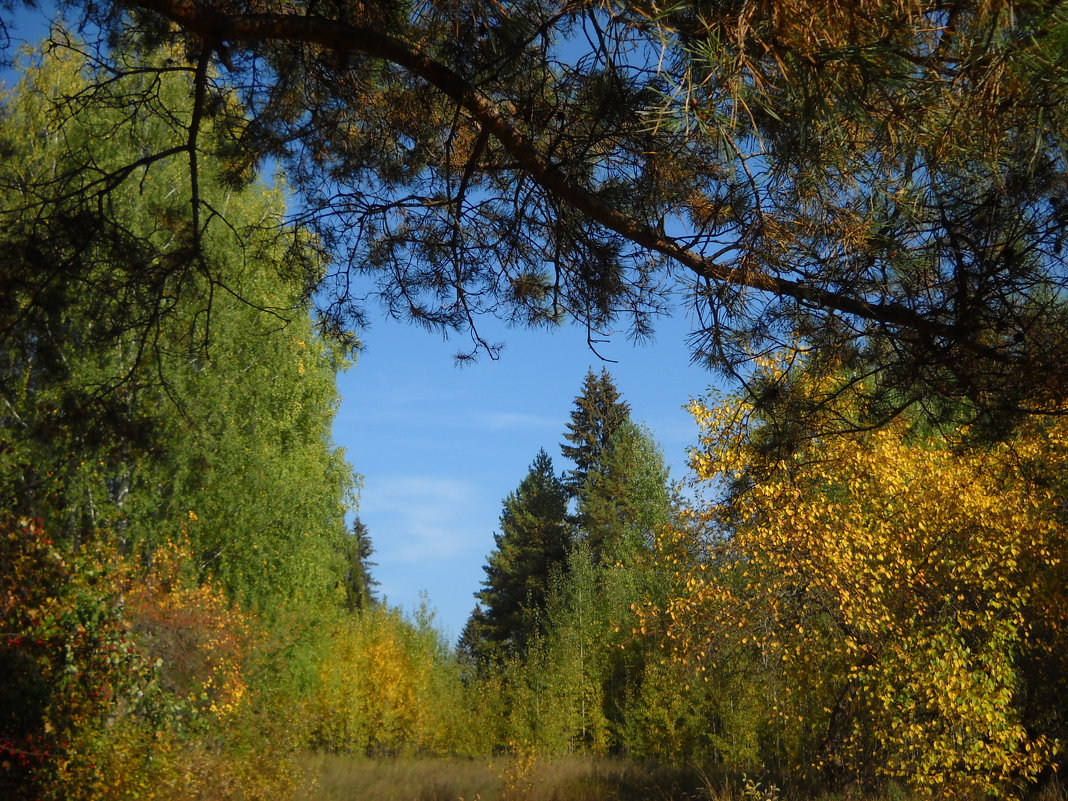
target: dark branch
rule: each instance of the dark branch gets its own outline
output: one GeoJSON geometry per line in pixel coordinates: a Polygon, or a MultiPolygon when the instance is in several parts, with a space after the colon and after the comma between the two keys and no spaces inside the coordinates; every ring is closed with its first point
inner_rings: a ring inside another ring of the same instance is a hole
{"type": "Polygon", "coordinates": [[[947,340],[983,358],[1005,363],[1018,359],[973,339],[962,329],[933,320],[899,303],[875,303],[805,283],[787,280],[756,269],[732,270],[701,254],[688,249],[656,227],[621,212],[584,187],[573,182],[520,131],[501,106],[452,69],[401,40],[379,31],[313,15],[263,14],[226,14],[187,0],[130,0],[130,5],[159,13],[207,42],[242,42],[281,41],[316,45],[338,52],[355,52],[394,63],[437,88],[474,117],[542,188],[585,216],[635,244],[668,257],[690,269],[700,278],[791,298],[809,306],[840,312],[891,327],[911,330],[927,338],[947,340]]]}

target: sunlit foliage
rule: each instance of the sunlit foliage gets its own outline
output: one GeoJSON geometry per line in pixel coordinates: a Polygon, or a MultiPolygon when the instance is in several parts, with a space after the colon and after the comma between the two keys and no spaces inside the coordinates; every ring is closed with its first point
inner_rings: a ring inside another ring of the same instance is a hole
{"type": "Polygon", "coordinates": [[[425,609],[414,621],[405,619],[398,611],[379,605],[339,620],[331,630],[329,648],[320,668],[320,679],[310,707],[314,720],[312,744],[329,750],[354,754],[389,755],[423,753],[473,755],[486,749],[485,733],[470,725],[467,690],[461,683],[460,668],[425,609]]]}
{"type": "Polygon", "coordinates": [[[8,798],[88,799],[185,799],[209,793],[218,798],[269,799],[289,791],[295,778],[290,757],[274,748],[265,730],[255,689],[248,686],[250,653],[263,633],[254,618],[232,607],[219,587],[195,581],[189,547],[176,541],[157,551],[150,569],[106,546],[86,547],[71,555],[58,548],[37,523],[25,520],[5,523],[0,541],[3,558],[0,574],[0,656],[5,672],[0,739],[0,785],[8,798]]]}
{"type": "Polygon", "coordinates": [[[308,252],[278,227],[284,197],[260,184],[233,186],[219,180],[215,161],[200,181],[203,201],[230,219],[204,225],[198,234],[211,255],[200,258],[188,249],[187,204],[176,190],[190,177],[180,164],[141,163],[136,193],[88,206],[80,192],[158,144],[170,142],[189,113],[188,74],[162,67],[158,83],[139,72],[99,87],[91,83],[101,74],[69,38],[64,45],[26,59],[22,83],[4,99],[0,180],[4,187],[3,331],[0,340],[0,493],[5,511],[4,638],[3,766],[0,781],[31,798],[279,798],[293,786],[293,756],[309,726],[301,709],[324,649],[314,621],[336,612],[343,596],[344,512],[351,499],[352,472],[327,435],[337,399],[335,375],[344,362],[332,344],[317,334],[301,298],[308,252]],[[126,91],[151,86],[153,115],[129,125],[126,91]],[[56,192],[39,196],[25,188],[36,181],[50,182],[56,192]],[[125,323],[161,311],[148,329],[125,323]],[[132,272],[140,287],[116,288],[132,272]]]}
{"type": "MultiPolygon", "coordinates": [[[[718,486],[722,500],[692,509],[690,527],[663,542],[663,558],[675,573],[678,590],[665,605],[644,610],[648,627],[662,626],[672,653],[696,675],[717,673],[745,661],[765,666],[768,717],[779,732],[784,765],[830,780],[896,777],[920,789],[944,792],[1000,792],[1013,783],[1032,779],[1050,764],[1056,744],[1021,717],[1019,655],[1032,647],[1035,607],[1057,573],[1065,547],[1060,495],[1046,479],[1063,468],[1068,441],[1063,424],[1037,425],[1009,443],[976,451],[911,433],[903,421],[874,431],[804,437],[785,457],[761,439],[761,422],[750,401],[731,396],[719,403],[695,402],[691,408],[702,433],[691,458],[697,481],[718,486]]],[[[825,393],[830,379],[810,379],[825,393]]]]}

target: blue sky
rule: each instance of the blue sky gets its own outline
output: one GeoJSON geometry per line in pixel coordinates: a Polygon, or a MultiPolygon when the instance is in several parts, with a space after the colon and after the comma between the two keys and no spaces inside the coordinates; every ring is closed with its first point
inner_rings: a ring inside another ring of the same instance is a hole
{"type": "Polygon", "coordinates": [[[618,363],[604,363],[587,347],[584,331],[573,327],[551,331],[505,330],[501,335],[508,344],[499,361],[484,358],[474,365],[454,367],[453,355],[467,344],[466,339],[444,343],[441,337],[394,321],[380,320],[364,335],[365,350],[354,367],[338,379],[343,399],[334,426],[335,439],[364,480],[359,511],[376,547],[374,575],[389,602],[411,611],[425,591],[442,630],[455,639],[472,609],[505,495],[517,488],[539,448],[546,448],[559,472],[566,466],[558,447],[587,369],[608,368],[635,418],[645,423],[659,442],[676,478],[685,476],[686,448],[695,443],[697,429],[683,407],[690,397],[703,395],[712,381],[711,373],[690,364],[685,338],[690,319],[682,311],[673,319],[662,320],[655,343],[636,347],[621,332],[598,351],[618,363]]]}

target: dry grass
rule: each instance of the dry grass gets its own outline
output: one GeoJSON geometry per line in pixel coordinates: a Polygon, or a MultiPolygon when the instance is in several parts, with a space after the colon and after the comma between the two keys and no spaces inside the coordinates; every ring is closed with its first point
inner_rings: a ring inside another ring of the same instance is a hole
{"type": "Polygon", "coordinates": [[[608,758],[564,757],[549,760],[526,760],[521,757],[498,757],[489,762],[457,759],[417,758],[376,759],[318,754],[304,760],[308,784],[298,801],[487,801],[697,801],[707,796],[698,790],[699,780],[689,772],[608,758]]]}
{"type": "Polygon", "coordinates": [[[501,782],[485,763],[458,759],[408,758],[378,759],[317,753],[304,760],[310,787],[299,801],[451,801],[496,798],[485,792],[501,782]]]}
{"type": "MultiPolygon", "coordinates": [[[[303,760],[308,783],[294,801],[799,801],[797,794],[781,794],[774,785],[762,785],[744,776],[733,781],[700,772],[610,758],[575,756],[546,759],[501,756],[490,761],[417,757],[372,759],[359,757],[313,754],[303,760]]],[[[876,798],[859,791],[821,794],[815,801],[916,801],[916,797],[900,786],[890,785],[876,798]]],[[[1023,796],[1031,801],[1068,801],[1068,791],[1056,779],[1023,796]]]]}

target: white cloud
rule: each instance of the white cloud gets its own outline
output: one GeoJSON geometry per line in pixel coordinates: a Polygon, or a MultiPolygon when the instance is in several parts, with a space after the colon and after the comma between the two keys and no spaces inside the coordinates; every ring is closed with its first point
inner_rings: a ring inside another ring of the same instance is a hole
{"type": "Polygon", "coordinates": [[[379,560],[394,565],[411,563],[426,566],[429,560],[450,558],[483,547],[487,533],[477,521],[486,514],[487,504],[479,496],[474,482],[462,479],[425,476],[395,477],[372,477],[368,476],[361,494],[360,517],[368,526],[379,560]]]}
{"type": "Polygon", "coordinates": [[[530,414],[510,412],[485,412],[472,415],[472,422],[478,427],[482,427],[497,431],[509,429],[537,427],[555,429],[561,426],[560,421],[554,418],[530,414]]]}
{"type": "Polygon", "coordinates": [[[439,612],[438,624],[454,639],[458,635],[474,603],[473,595],[479,588],[483,575],[481,566],[492,546],[501,501],[487,496],[477,480],[464,477],[389,475],[367,476],[361,499],[360,517],[368,527],[374,546],[372,575],[380,583],[377,590],[390,603],[411,612],[418,604],[420,592],[426,591],[432,606],[439,612]]]}

